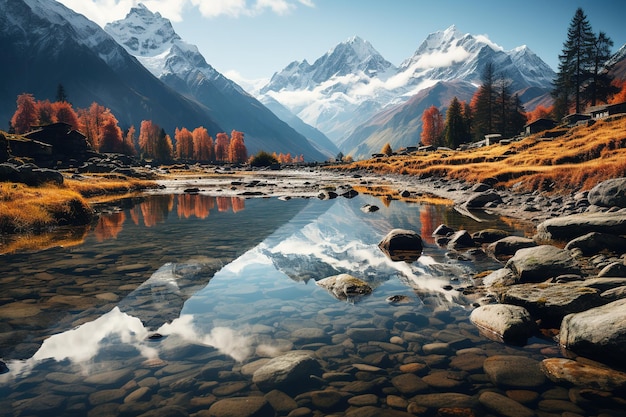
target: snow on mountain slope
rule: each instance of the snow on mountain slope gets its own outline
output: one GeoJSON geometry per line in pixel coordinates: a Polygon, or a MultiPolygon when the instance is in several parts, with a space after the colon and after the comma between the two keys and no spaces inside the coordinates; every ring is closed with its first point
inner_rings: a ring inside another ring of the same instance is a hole
{"type": "Polygon", "coordinates": [[[267,85],[260,90],[260,94],[269,96],[284,105],[306,122],[319,129],[341,146],[358,126],[380,111],[403,103],[416,94],[442,81],[463,81],[476,85],[480,84],[483,69],[488,62],[493,62],[497,74],[502,74],[511,80],[513,91],[535,86],[540,91],[550,89],[554,73],[550,67],[525,46],[506,51],[486,37],[462,33],[454,25],[445,30],[430,34],[419,46],[413,55],[401,63],[397,68],[383,59],[370,44],[356,37],[340,44],[310,65],[307,61],[293,62],[283,70],[275,74],[267,85]],[[354,57],[369,57],[360,64],[354,57]]]}
{"type": "Polygon", "coordinates": [[[124,19],[106,25],[105,30],[109,33],[155,75],[171,87],[203,105],[226,131],[237,130],[244,132],[249,153],[255,153],[260,150],[297,155],[303,154],[306,160],[326,160],[326,156],[314,146],[304,137],[280,119],[237,84],[225,77],[208,64],[195,45],[188,44],[175,32],[169,20],[164,18],[158,13],[153,13],[144,5],[140,3],[137,7],[133,7],[124,19]]]}

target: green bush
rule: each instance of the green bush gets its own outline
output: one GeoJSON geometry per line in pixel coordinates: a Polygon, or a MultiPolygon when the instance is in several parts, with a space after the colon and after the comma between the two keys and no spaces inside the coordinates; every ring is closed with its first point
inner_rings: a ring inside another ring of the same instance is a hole
{"type": "Polygon", "coordinates": [[[278,163],[277,159],[272,155],[264,151],[261,151],[251,158],[250,165],[254,167],[266,167],[271,166],[278,163]]]}

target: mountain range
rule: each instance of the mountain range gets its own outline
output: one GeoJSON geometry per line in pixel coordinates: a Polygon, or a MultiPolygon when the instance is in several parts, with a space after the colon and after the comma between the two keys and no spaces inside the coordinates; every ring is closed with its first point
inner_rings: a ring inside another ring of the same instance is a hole
{"type": "MultiPolygon", "coordinates": [[[[215,70],[194,46],[181,39],[168,20],[141,4],[132,8],[124,19],[106,25],[104,29],[53,0],[0,0],[0,45],[4,46],[5,65],[0,66],[0,119],[8,121],[15,110],[15,97],[24,92],[32,93],[37,99],[54,99],[57,86],[61,82],[75,107],[87,107],[94,101],[111,109],[123,127],[136,126],[144,119],[151,119],[172,134],[176,127],[206,127],[211,135],[235,129],[244,132],[249,154],[262,150],[304,155],[306,160],[325,160],[340,152],[358,159],[377,153],[386,142],[394,149],[418,145],[421,128],[421,114],[433,104],[444,111],[451,99],[470,100],[480,82],[486,63],[492,63],[498,76],[505,77],[528,111],[540,104],[549,104],[554,71],[525,45],[506,51],[487,38],[461,32],[455,26],[430,34],[407,59],[397,66],[384,59],[369,42],[356,36],[338,44],[311,64],[305,60],[293,62],[273,75],[263,87],[247,91],[215,70]]],[[[614,56],[615,68],[623,68],[625,53],[623,48],[614,56]]]]}

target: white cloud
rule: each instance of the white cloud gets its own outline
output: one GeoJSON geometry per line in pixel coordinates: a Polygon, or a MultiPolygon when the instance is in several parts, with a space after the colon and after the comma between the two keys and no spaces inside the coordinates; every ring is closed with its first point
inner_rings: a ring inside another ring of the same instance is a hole
{"type": "Polygon", "coordinates": [[[461,46],[450,47],[447,51],[436,51],[420,57],[416,64],[416,68],[437,68],[449,66],[456,62],[462,62],[472,55],[461,46]]]}
{"type": "Polygon", "coordinates": [[[490,47],[496,51],[504,51],[504,48],[497,44],[491,41],[487,36],[488,35],[474,35],[475,39],[480,42],[483,42],[489,45],[490,47]]]}
{"type": "Polygon", "coordinates": [[[183,11],[189,8],[196,8],[202,16],[209,18],[224,16],[236,17],[245,16],[254,16],[267,11],[280,15],[285,15],[297,8],[298,4],[308,7],[314,7],[313,0],[57,0],[62,4],[77,12],[82,14],[102,26],[109,22],[124,18],[130,9],[130,8],[142,2],[151,11],[158,12],[163,16],[178,23],[183,20],[183,11]]]}

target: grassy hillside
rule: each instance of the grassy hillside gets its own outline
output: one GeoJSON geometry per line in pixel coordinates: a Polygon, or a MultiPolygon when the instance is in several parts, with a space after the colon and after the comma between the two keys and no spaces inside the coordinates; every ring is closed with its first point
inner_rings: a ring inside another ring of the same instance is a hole
{"type": "Polygon", "coordinates": [[[578,126],[567,130],[565,134],[556,138],[544,138],[542,133],[530,136],[520,141],[505,145],[499,144],[467,151],[443,151],[414,153],[410,155],[376,158],[353,163],[342,169],[364,169],[381,173],[393,173],[425,177],[438,176],[475,182],[494,182],[497,188],[511,188],[523,191],[539,190],[561,193],[589,189],[598,183],[606,179],[626,176],[626,114],[599,121],[590,126],[578,126]]]}

